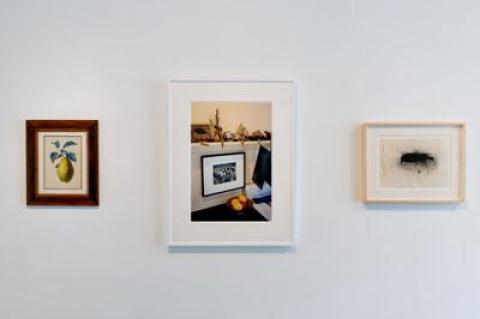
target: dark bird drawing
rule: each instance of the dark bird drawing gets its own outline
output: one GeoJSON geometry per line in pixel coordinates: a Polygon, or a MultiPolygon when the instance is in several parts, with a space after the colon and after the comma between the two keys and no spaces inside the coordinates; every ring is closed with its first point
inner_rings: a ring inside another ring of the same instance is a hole
{"type": "Polygon", "coordinates": [[[436,164],[436,158],[431,155],[427,153],[415,151],[416,152],[411,152],[402,154],[400,161],[401,166],[402,165],[418,165],[426,167],[428,167],[432,164],[436,164]]]}

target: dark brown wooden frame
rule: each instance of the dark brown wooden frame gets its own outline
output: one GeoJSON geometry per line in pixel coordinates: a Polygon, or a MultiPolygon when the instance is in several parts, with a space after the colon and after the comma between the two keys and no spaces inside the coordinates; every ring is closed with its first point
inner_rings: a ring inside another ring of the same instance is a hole
{"type": "Polygon", "coordinates": [[[98,121],[94,120],[26,120],[26,165],[27,205],[64,206],[99,206],[99,177],[98,154],[98,121]],[[56,194],[38,194],[38,140],[37,136],[39,132],[56,132],[54,131],[73,132],[86,132],[88,135],[88,171],[87,175],[88,181],[88,195],[56,194]]]}

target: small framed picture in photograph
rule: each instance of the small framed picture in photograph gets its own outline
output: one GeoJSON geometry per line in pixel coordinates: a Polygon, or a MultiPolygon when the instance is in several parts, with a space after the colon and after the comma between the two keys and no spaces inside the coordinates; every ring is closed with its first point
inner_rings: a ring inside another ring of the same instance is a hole
{"type": "Polygon", "coordinates": [[[192,143],[196,143],[207,142],[211,141],[212,137],[210,124],[192,124],[191,127],[191,139],[192,143]]]}
{"type": "Polygon", "coordinates": [[[202,192],[204,197],[235,190],[241,189],[245,187],[245,152],[240,152],[238,153],[233,153],[214,155],[205,155],[201,157],[202,163],[202,192]]]}
{"type": "Polygon", "coordinates": [[[98,178],[98,122],[94,120],[27,120],[26,124],[27,180],[27,205],[94,206],[99,205],[98,178]]]}
{"type": "Polygon", "coordinates": [[[394,123],[366,123],[363,128],[364,134],[364,201],[370,203],[395,202],[399,203],[432,202],[463,202],[465,198],[465,123],[443,122],[410,123],[406,122],[394,123]]]}
{"type": "Polygon", "coordinates": [[[289,81],[175,80],[170,82],[169,92],[170,136],[170,226],[169,245],[177,246],[293,246],[295,237],[294,228],[294,183],[294,127],[295,115],[293,91],[293,83],[289,81]]]}

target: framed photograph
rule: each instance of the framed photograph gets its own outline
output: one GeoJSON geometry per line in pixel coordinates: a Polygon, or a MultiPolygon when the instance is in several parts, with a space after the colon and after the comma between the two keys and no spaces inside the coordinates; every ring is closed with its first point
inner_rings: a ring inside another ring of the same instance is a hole
{"type": "Polygon", "coordinates": [[[240,152],[238,153],[234,153],[215,155],[204,155],[201,157],[202,163],[202,193],[203,197],[211,196],[217,194],[240,189],[245,187],[245,152],[240,152]]]}
{"type": "Polygon", "coordinates": [[[98,176],[98,122],[93,120],[27,120],[26,125],[26,133],[27,205],[94,206],[99,205],[98,176]]]}
{"type": "Polygon", "coordinates": [[[465,198],[465,124],[453,122],[437,122],[415,123],[402,122],[394,123],[379,122],[365,124],[363,128],[364,136],[364,201],[369,203],[384,202],[408,203],[423,202],[427,203],[444,202],[463,202],[465,198]]]}
{"type": "Polygon", "coordinates": [[[294,126],[293,83],[289,81],[236,81],[176,80],[170,82],[169,94],[170,104],[170,227],[169,244],[173,246],[204,246],[211,245],[246,246],[292,246],[295,240],[294,213],[294,126]],[[210,139],[198,143],[190,135],[196,123],[209,123],[210,139]]]}

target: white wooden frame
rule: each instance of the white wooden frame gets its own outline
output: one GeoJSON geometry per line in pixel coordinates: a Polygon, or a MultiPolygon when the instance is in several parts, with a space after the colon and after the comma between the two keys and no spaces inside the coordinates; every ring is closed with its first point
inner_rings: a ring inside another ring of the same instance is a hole
{"type": "Polygon", "coordinates": [[[174,79],[169,82],[169,230],[169,246],[270,246],[289,247],[295,245],[295,189],[294,185],[295,171],[295,122],[294,85],[292,81],[261,81],[236,80],[174,79]],[[199,223],[191,221],[191,146],[190,135],[191,113],[191,101],[268,101],[272,103],[272,127],[273,135],[272,148],[276,149],[272,152],[272,186],[274,190],[272,196],[272,220],[267,222],[205,222],[199,223]]]}
{"type": "Polygon", "coordinates": [[[405,121],[401,122],[369,122],[364,124],[362,128],[363,142],[362,148],[363,166],[362,170],[363,172],[363,201],[366,203],[457,203],[464,202],[466,197],[465,186],[465,163],[466,159],[465,152],[465,136],[466,126],[464,122],[450,122],[446,121],[428,122],[409,122],[405,121]],[[371,127],[394,127],[400,127],[441,127],[454,127],[459,129],[458,137],[459,137],[458,145],[459,149],[458,170],[458,195],[444,198],[434,197],[426,197],[422,198],[414,197],[405,197],[401,198],[395,197],[390,198],[384,197],[379,198],[370,195],[369,188],[370,178],[369,180],[370,173],[368,168],[370,159],[368,152],[369,147],[368,142],[368,132],[371,127]]]}

